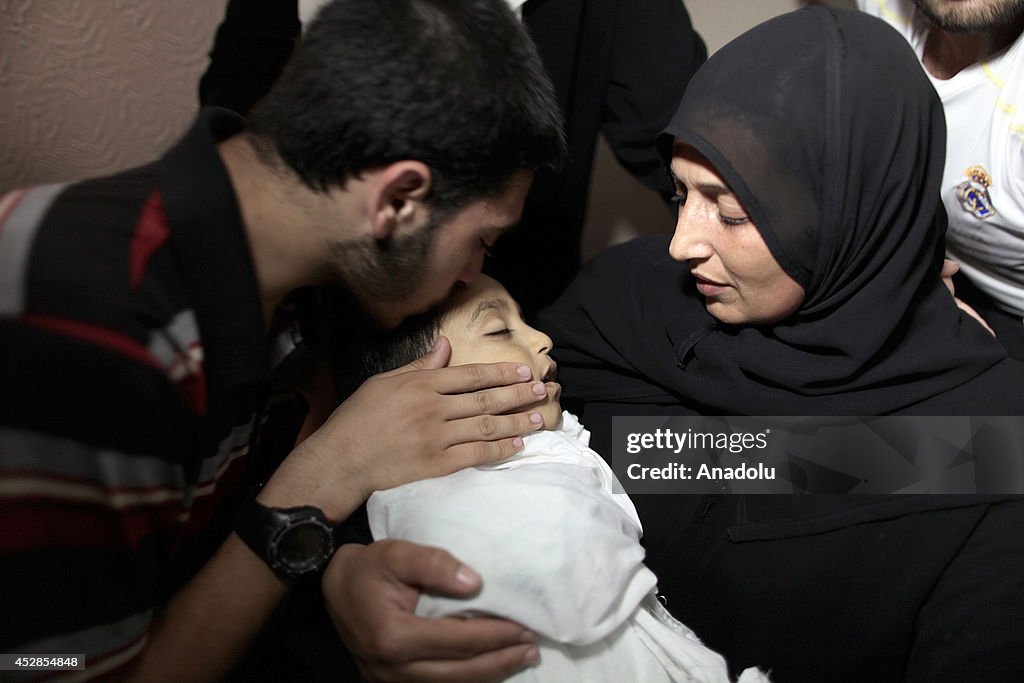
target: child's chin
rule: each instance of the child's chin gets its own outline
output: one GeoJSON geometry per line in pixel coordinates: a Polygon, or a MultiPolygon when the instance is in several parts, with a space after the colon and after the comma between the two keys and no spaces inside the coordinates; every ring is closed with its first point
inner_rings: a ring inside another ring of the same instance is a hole
{"type": "Polygon", "coordinates": [[[562,426],[563,417],[560,403],[556,400],[550,400],[539,410],[544,419],[544,428],[550,430],[558,429],[562,426]]]}

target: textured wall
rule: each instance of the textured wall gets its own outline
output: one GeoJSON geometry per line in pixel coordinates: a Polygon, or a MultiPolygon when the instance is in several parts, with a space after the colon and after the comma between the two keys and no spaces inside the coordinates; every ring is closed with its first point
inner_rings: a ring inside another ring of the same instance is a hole
{"type": "Polygon", "coordinates": [[[0,0],[0,191],[27,184],[88,177],[125,168],[154,159],[175,140],[188,125],[197,108],[197,81],[207,65],[207,54],[227,0],[0,0]]]}

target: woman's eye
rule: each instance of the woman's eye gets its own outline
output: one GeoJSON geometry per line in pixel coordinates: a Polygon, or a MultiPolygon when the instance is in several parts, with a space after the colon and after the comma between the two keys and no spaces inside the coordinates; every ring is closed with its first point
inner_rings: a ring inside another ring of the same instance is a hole
{"type": "Polygon", "coordinates": [[[720,220],[723,224],[731,226],[735,226],[742,225],[749,222],[750,218],[746,216],[740,217],[733,217],[725,216],[720,214],[719,216],[720,220]]]}
{"type": "Polygon", "coordinates": [[[502,329],[489,332],[485,333],[485,336],[491,336],[493,337],[509,335],[512,331],[508,328],[502,328],[502,329]]]}

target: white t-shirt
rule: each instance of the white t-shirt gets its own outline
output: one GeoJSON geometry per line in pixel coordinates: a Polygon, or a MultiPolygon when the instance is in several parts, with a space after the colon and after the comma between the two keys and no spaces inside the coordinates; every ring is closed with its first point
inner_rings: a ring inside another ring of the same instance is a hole
{"type": "Polygon", "coordinates": [[[523,6],[526,2],[526,0],[506,0],[506,2],[521,21],[522,18],[523,6]]]}
{"type": "MultiPolygon", "coordinates": [[[[959,262],[965,275],[1004,309],[1019,316],[1024,316],[1024,39],[1023,35],[1006,49],[987,60],[974,64],[945,81],[928,75],[943,103],[947,122],[947,153],[941,197],[949,217],[947,248],[949,257],[959,262]]],[[[902,33],[921,59],[930,25],[911,0],[858,0],[858,6],[867,13],[880,17],[902,33]]]]}

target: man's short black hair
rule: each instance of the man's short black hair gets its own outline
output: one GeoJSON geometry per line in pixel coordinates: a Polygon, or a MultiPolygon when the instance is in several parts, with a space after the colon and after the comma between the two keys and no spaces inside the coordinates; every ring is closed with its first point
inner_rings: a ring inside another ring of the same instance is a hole
{"type": "Polygon", "coordinates": [[[551,84],[533,44],[522,25],[502,0],[333,0],[324,6],[306,31],[285,71],[265,98],[253,109],[250,129],[260,146],[273,150],[312,188],[323,191],[367,169],[406,159],[422,160],[433,172],[432,204],[440,212],[455,210],[476,199],[498,195],[516,169],[547,170],[560,164],[566,152],[561,120],[551,84]]]}

